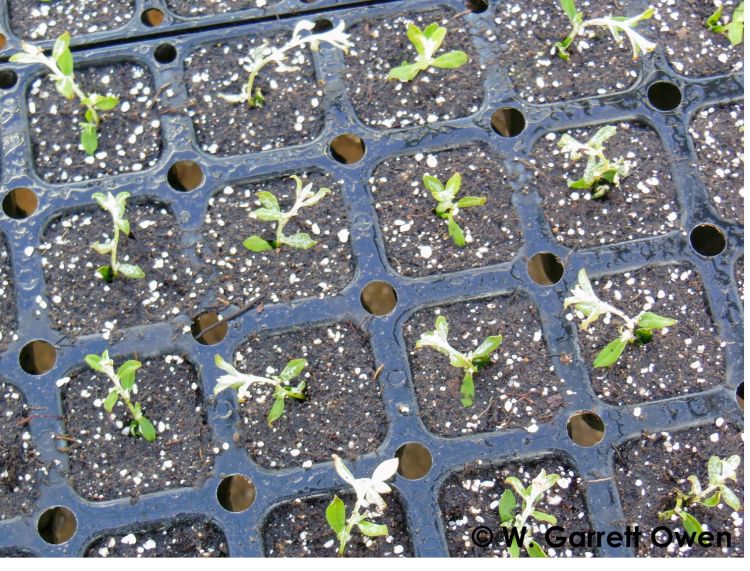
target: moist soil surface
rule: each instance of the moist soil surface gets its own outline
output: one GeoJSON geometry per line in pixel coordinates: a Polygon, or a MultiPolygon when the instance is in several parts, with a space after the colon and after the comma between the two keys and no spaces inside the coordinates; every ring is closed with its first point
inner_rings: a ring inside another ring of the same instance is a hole
{"type": "MultiPolygon", "coordinates": [[[[519,97],[531,103],[540,103],[606,94],[625,90],[637,80],[640,70],[640,61],[633,61],[630,42],[617,43],[605,27],[586,28],[583,36],[579,35],[569,49],[570,57],[567,62],[551,51],[555,43],[564,39],[571,29],[571,25],[558,0],[519,0],[512,2],[500,2],[495,17],[496,37],[487,38],[498,46],[500,65],[507,71],[519,97]]],[[[627,1],[618,4],[613,15],[613,2],[602,0],[591,0],[585,3],[578,2],[578,7],[584,14],[586,20],[610,15],[621,16],[635,16],[645,8],[639,2],[627,1]]],[[[653,41],[656,37],[649,20],[638,24],[637,31],[653,41]]]]}
{"type": "MultiPolygon", "coordinates": [[[[281,505],[271,511],[264,524],[262,532],[266,556],[279,557],[337,557],[338,542],[325,517],[325,511],[335,495],[332,492],[329,496],[306,499],[296,499],[281,505]]],[[[375,523],[387,525],[389,534],[385,537],[366,538],[356,528],[353,532],[345,553],[345,557],[379,557],[412,556],[413,552],[407,529],[405,512],[399,494],[395,491],[382,497],[388,506],[383,515],[371,518],[375,523]]],[[[357,498],[350,492],[335,492],[345,502],[348,516],[357,498]]]]}
{"type": "Polygon", "coordinates": [[[277,5],[282,0],[166,0],[167,7],[173,12],[178,15],[187,17],[220,14],[248,9],[261,8],[268,8],[277,5]]]}
{"type": "Polygon", "coordinates": [[[473,44],[467,22],[450,9],[439,9],[418,13],[407,13],[380,19],[365,19],[353,25],[347,30],[354,45],[345,57],[346,69],[344,74],[349,95],[358,117],[365,125],[379,129],[400,128],[469,116],[478,110],[484,98],[484,72],[473,44]],[[436,57],[454,50],[464,51],[469,57],[468,63],[457,69],[428,68],[409,82],[386,79],[391,69],[399,66],[405,61],[416,62],[417,52],[406,36],[407,24],[412,23],[422,29],[436,21],[448,31],[436,57]]]}
{"type": "Polygon", "coordinates": [[[511,201],[512,189],[508,186],[506,172],[502,165],[502,158],[483,145],[463,147],[431,153],[389,158],[376,168],[370,182],[389,261],[400,274],[411,276],[420,276],[487,266],[509,261],[514,257],[522,242],[518,219],[511,201]],[[486,205],[462,209],[455,219],[464,231],[466,244],[463,248],[456,245],[448,234],[446,221],[438,217],[435,211],[437,203],[423,183],[423,175],[429,174],[438,178],[444,184],[456,171],[462,175],[461,188],[456,199],[469,196],[485,197],[486,205]]]}
{"type": "Polygon", "coordinates": [[[19,515],[31,513],[34,504],[39,494],[42,479],[46,478],[46,470],[38,460],[38,454],[34,448],[28,428],[31,416],[20,392],[14,387],[0,380],[0,521],[9,519],[19,515]]]}
{"type": "Polygon", "coordinates": [[[85,557],[226,557],[228,553],[227,543],[224,534],[216,524],[208,520],[198,519],[171,524],[167,523],[134,531],[122,531],[112,534],[106,534],[92,543],[85,552],[85,557]]]}
{"type": "MultiPolygon", "coordinates": [[[[608,368],[593,369],[591,365],[599,351],[616,338],[621,321],[614,317],[608,325],[602,317],[585,332],[578,330],[578,340],[584,361],[589,365],[589,373],[595,393],[608,404],[628,405],[705,391],[723,382],[725,374],[724,346],[709,311],[700,277],[690,265],[658,265],[591,280],[594,291],[603,300],[633,316],[642,311],[651,311],[659,315],[676,319],[678,324],[665,330],[655,332],[651,342],[641,346],[629,344],[615,365],[608,368]]],[[[579,323],[571,308],[566,317],[579,323]]]]}
{"type": "Polygon", "coordinates": [[[279,47],[287,43],[292,35],[291,31],[274,36],[244,37],[225,42],[203,45],[186,58],[185,82],[190,96],[188,112],[192,119],[199,148],[212,155],[227,156],[267,150],[305,143],[314,139],[322,130],[324,115],[323,83],[318,83],[310,50],[306,47],[287,53],[287,65],[298,67],[296,71],[278,72],[273,64],[263,68],[254,82],[254,88],[261,88],[266,103],[261,107],[250,108],[246,102],[231,103],[221,98],[220,94],[235,95],[240,93],[248,78],[248,73],[243,66],[249,64],[249,53],[265,41],[271,45],[279,47]]]}
{"type": "MultiPolygon", "coordinates": [[[[662,522],[657,513],[674,508],[675,490],[679,489],[686,493],[691,489],[687,476],[696,475],[704,488],[708,482],[706,464],[713,454],[725,459],[732,455],[743,457],[744,445],[742,431],[718,417],[713,424],[687,430],[643,435],[618,447],[614,457],[615,476],[626,520],[623,525],[639,525],[643,535],[637,553],[641,556],[661,557],[668,556],[693,556],[702,557],[743,556],[743,514],[735,512],[723,502],[712,509],[694,505],[689,511],[711,532],[727,531],[732,535],[731,547],[680,547],[675,543],[663,548],[651,544],[650,535],[654,528],[665,525],[674,533],[685,533],[680,521],[662,522]]],[[[737,482],[727,482],[743,504],[744,461],[737,470],[737,482]]],[[[662,534],[660,541],[665,541],[667,536],[662,534]]]]}
{"type": "MultiPolygon", "coordinates": [[[[70,481],[77,493],[86,499],[96,501],[138,496],[159,491],[200,485],[212,469],[212,454],[220,452],[218,448],[210,448],[211,434],[205,415],[202,391],[196,370],[185,358],[175,355],[165,355],[142,360],[143,366],[136,374],[137,391],[130,400],[141,403],[144,415],[151,420],[157,431],[156,441],[150,443],[127,434],[131,418],[126,405],[120,399],[111,415],[104,410],[103,404],[112,385],[104,375],[88,369],[77,371],[59,381],[62,404],[67,434],[76,440],[66,445],[70,460],[70,481]]],[[[116,366],[138,356],[115,357],[116,366]]]]}
{"type": "Polygon", "coordinates": [[[404,325],[404,337],[410,361],[411,375],[417,394],[420,417],[429,430],[441,436],[452,437],[521,427],[535,433],[539,424],[549,420],[564,403],[565,383],[555,374],[542,331],[536,307],[521,294],[490,299],[457,303],[419,311],[404,325]],[[474,376],[475,398],[473,407],[465,408],[461,402],[460,389],[463,371],[450,365],[447,357],[430,348],[414,349],[420,335],[433,330],[437,315],[445,315],[449,328],[448,339],[452,346],[463,353],[473,351],[487,336],[503,334],[502,344],[492,356],[492,361],[474,376]]]}
{"type": "Polygon", "coordinates": [[[355,458],[375,450],[383,442],[388,428],[378,381],[374,379],[376,367],[367,335],[351,324],[339,324],[270,335],[254,336],[238,349],[236,363],[238,370],[255,375],[279,374],[291,359],[304,358],[309,362],[302,375],[291,382],[295,385],[304,378],[307,384],[305,401],[287,399],[284,414],[269,428],[266,417],[273,403],[272,390],[265,386],[255,389],[252,397],[240,405],[241,421],[236,438],[247,450],[254,461],[265,468],[283,468],[302,465],[308,468],[312,463],[330,461],[332,452],[344,457],[355,458]]]}
{"type": "MultiPolygon", "coordinates": [[[[535,166],[533,187],[542,197],[542,206],[556,240],[572,248],[583,248],[615,243],[664,234],[679,228],[679,210],[676,189],[671,176],[668,159],[656,133],[650,128],[634,123],[617,124],[617,133],[605,143],[605,154],[610,161],[621,158],[631,163],[629,176],[621,180],[620,185],[610,189],[606,196],[600,199],[591,199],[592,190],[573,189],[568,186],[568,180],[578,180],[583,176],[588,156],[574,162],[557,147],[563,133],[550,133],[536,144],[532,153],[532,161],[535,166]]],[[[588,141],[603,125],[592,128],[570,130],[566,133],[581,143],[588,141]]]]}
{"type": "Polygon", "coordinates": [[[67,31],[75,38],[82,35],[116,29],[126,25],[133,17],[135,10],[135,0],[78,0],[74,2],[67,0],[53,0],[44,2],[40,0],[8,0],[7,4],[10,29],[16,34],[29,40],[53,39],[67,31]]]}
{"type": "MultiPolygon", "coordinates": [[[[743,68],[743,51],[744,44],[734,47],[725,35],[710,31],[706,26],[706,21],[716,10],[715,2],[706,0],[656,0],[650,4],[655,8],[655,27],[658,31],[657,39],[670,63],[678,73],[689,76],[705,76],[740,72],[743,68]]],[[[728,0],[722,2],[724,6],[723,24],[728,23],[741,0],[728,0]]]]}
{"type": "Polygon", "coordinates": [[[301,210],[286,226],[284,233],[287,237],[298,232],[306,232],[318,244],[306,250],[284,246],[280,249],[257,253],[244,248],[243,241],[252,235],[258,235],[267,240],[274,240],[276,223],[252,219],[249,215],[261,206],[255,194],[262,190],[271,192],[278,198],[282,212],[288,212],[294,204],[295,182],[286,176],[242,186],[227,186],[210,199],[204,225],[202,240],[196,248],[204,264],[215,272],[210,282],[216,286],[219,295],[225,302],[241,305],[262,301],[269,303],[307,297],[322,297],[339,293],[353,279],[354,271],[346,212],[342,194],[342,184],[334,181],[327,175],[312,173],[300,175],[304,185],[313,184],[313,192],[327,186],[333,191],[316,205],[301,210]]]}
{"type": "Polygon", "coordinates": [[[119,105],[113,110],[101,114],[102,121],[98,129],[99,144],[95,156],[88,156],[80,144],[80,122],[84,120],[85,107],[76,99],[68,101],[55,89],[53,81],[44,74],[32,82],[28,100],[30,132],[35,171],[48,183],[67,183],[143,170],[155,165],[159,158],[161,149],[161,125],[151,77],[147,69],[132,63],[118,63],[110,65],[77,67],[75,71],[76,82],[87,93],[111,94],[119,97],[119,105]]]}
{"type": "Polygon", "coordinates": [[[13,286],[12,269],[10,262],[10,257],[4,237],[0,233],[0,351],[5,350],[10,343],[17,339],[16,306],[13,286]]]}
{"type": "Polygon", "coordinates": [[[54,328],[72,336],[99,334],[109,337],[113,330],[150,323],[157,323],[173,319],[182,312],[192,311],[198,295],[193,292],[195,278],[188,258],[180,248],[181,232],[171,212],[162,204],[131,199],[127,204],[126,217],[132,226],[130,239],[121,235],[118,250],[118,261],[140,265],[145,273],[144,279],[130,279],[120,276],[109,285],[95,273],[98,267],[109,263],[109,255],[98,254],[90,247],[95,241],[103,242],[112,237],[112,217],[98,206],[54,219],[45,230],[39,247],[45,277],[47,298],[37,302],[42,309],[48,308],[54,328]]]}
{"type": "Polygon", "coordinates": [[[706,108],[698,112],[690,126],[690,132],[698,157],[698,164],[703,180],[707,187],[710,201],[721,217],[737,224],[744,224],[744,104],[732,104],[724,106],[706,108]]]}
{"type": "MultiPolygon", "coordinates": [[[[498,508],[499,500],[508,485],[504,483],[505,478],[512,476],[519,478],[526,487],[544,469],[550,474],[554,473],[562,475],[557,485],[545,493],[544,499],[537,504],[538,510],[555,516],[567,534],[591,529],[587,516],[582,481],[566,462],[555,457],[545,457],[539,459],[496,466],[480,462],[465,466],[463,470],[448,477],[440,492],[439,503],[442,512],[449,552],[452,557],[486,557],[509,556],[501,530],[498,508]],[[494,541],[486,547],[476,546],[471,538],[473,530],[479,526],[488,526],[494,535],[494,541]]],[[[568,557],[593,555],[587,548],[550,548],[544,538],[544,533],[550,526],[530,518],[531,528],[528,532],[549,556],[568,557]]],[[[526,551],[521,549],[522,556],[527,557],[526,551]]],[[[516,494],[517,503],[521,503],[516,494]]]]}

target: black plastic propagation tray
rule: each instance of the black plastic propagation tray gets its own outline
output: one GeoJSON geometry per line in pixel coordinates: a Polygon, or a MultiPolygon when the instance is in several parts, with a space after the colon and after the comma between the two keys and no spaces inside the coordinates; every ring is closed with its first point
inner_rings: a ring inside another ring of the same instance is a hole
{"type": "MultiPolygon", "coordinates": [[[[584,481],[587,510],[594,530],[620,529],[623,513],[613,475],[614,447],[646,431],[673,430],[707,423],[720,416],[742,427],[743,418],[734,396],[743,374],[743,307],[733,278],[735,263],[743,252],[743,227],[721,219],[711,207],[706,189],[696,171],[696,155],[687,129],[691,118],[704,106],[744,100],[743,75],[691,80],[674,73],[659,50],[643,59],[638,82],[623,93],[544,105],[529,105],[515,98],[481,33],[492,26],[493,5],[487,12],[469,15],[479,56],[487,67],[484,104],[471,118],[388,132],[366,128],[356,117],[342,82],[343,55],[325,46],[314,57],[318,77],[325,85],[325,128],[311,144],[222,159],[198,151],[190,118],[179,111],[161,115],[164,146],[158,165],[146,171],[74,184],[46,184],[33,172],[24,95],[41,68],[0,64],[18,75],[16,84],[0,91],[3,188],[31,187],[39,197],[39,210],[22,221],[0,215],[0,227],[10,249],[18,317],[18,338],[0,356],[1,379],[18,388],[32,409],[43,411],[27,427],[50,472],[33,513],[0,523],[0,546],[44,556],[79,556],[100,534],[189,515],[204,515],[217,523],[226,535],[230,556],[262,556],[261,526],[271,508],[292,498],[332,493],[343,485],[329,461],[306,469],[263,470],[253,463],[244,449],[232,445],[215,458],[213,475],[198,487],[144,495],[137,501],[88,502],[76,495],[64,475],[69,461],[50,435],[64,433],[59,392],[54,382],[81,364],[86,353],[101,353],[109,344],[98,335],[69,340],[54,330],[36,298],[46,296],[40,256],[30,252],[39,242],[44,227],[56,212],[88,205],[95,189],[151,197],[170,204],[187,237],[187,248],[199,234],[210,195],[228,183],[319,168],[342,180],[356,269],[354,280],[338,296],[265,306],[264,313],[248,312],[231,321],[227,337],[219,345],[203,346],[181,330],[189,315],[168,323],[132,328],[110,350],[113,355],[154,355],[169,351],[186,354],[200,372],[204,395],[211,395],[218,372],[212,361],[216,352],[228,357],[253,332],[351,320],[370,333],[389,424],[387,438],[378,450],[349,464],[355,474],[364,476],[408,441],[427,446],[434,462],[428,475],[418,480],[396,479],[395,486],[403,497],[414,554],[421,556],[448,555],[437,495],[442,483],[451,472],[479,459],[498,463],[552,452],[565,456],[584,481]],[[512,164],[511,157],[527,157],[536,141],[550,131],[634,119],[657,130],[668,157],[681,205],[681,230],[631,243],[574,251],[562,247],[552,236],[535,193],[521,193],[523,175],[514,185],[513,202],[522,226],[524,243],[513,262],[485,268],[417,279],[403,278],[388,265],[367,178],[385,157],[484,141],[512,164]],[[447,439],[429,433],[420,420],[401,327],[418,308],[515,291],[525,292],[538,308],[555,371],[570,390],[563,408],[534,434],[521,429],[447,439]],[[726,348],[727,375],[722,385],[697,394],[642,404],[640,418],[633,415],[633,408],[607,405],[595,396],[577,345],[576,326],[563,318],[562,302],[582,267],[596,276],[669,261],[691,263],[701,277],[711,311],[726,348]],[[77,533],[64,545],[48,545],[37,532],[37,518],[52,505],[69,507],[77,518],[77,533]],[[217,503],[217,486],[228,474],[243,474],[253,481],[258,495],[251,509],[240,513],[228,512],[217,503]],[[53,369],[42,376],[28,375],[19,365],[19,349],[36,338],[55,344],[58,358],[53,369]],[[596,412],[606,425],[602,443],[586,448],[573,443],[566,428],[570,415],[581,410],[596,412]],[[379,279],[393,285],[399,301],[389,315],[373,316],[364,309],[359,298],[364,286],[379,279]],[[528,274],[527,260],[538,251],[557,255],[566,269],[562,280],[551,286],[537,285],[528,274]],[[201,166],[206,180],[193,192],[178,192],[167,183],[167,171],[177,160],[193,160],[201,166]],[[727,239],[723,255],[704,257],[691,248],[689,233],[698,224],[714,224],[727,239]],[[356,164],[341,164],[330,154],[329,143],[343,132],[359,136],[367,146],[365,156],[356,164]],[[512,106],[524,115],[527,127],[516,137],[501,137],[490,126],[494,110],[512,106]],[[661,112],[649,103],[648,88],[659,80],[678,86],[683,102],[673,111],[661,112]],[[572,362],[561,362],[561,354],[574,354],[572,362]]],[[[157,91],[168,83],[174,93],[164,105],[172,109],[184,109],[188,95],[183,80],[183,60],[199,43],[257,32],[289,31],[298,18],[245,23],[156,38],[132,38],[145,31],[136,24],[97,39],[119,39],[108,46],[75,51],[77,65],[133,60],[150,69],[157,91]],[[171,63],[158,63],[154,57],[155,49],[167,41],[178,53],[171,63]]],[[[330,1],[309,5],[326,9],[313,17],[352,23],[363,17],[432,8],[434,2],[418,0],[333,7],[330,1]]],[[[231,443],[237,416],[233,398],[226,393],[206,408],[215,441],[231,443]]],[[[630,549],[603,546],[600,556],[630,556],[630,549]]],[[[300,9],[303,4],[284,0],[273,9],[300,9]]],[[[441,4],[464,12],[464,1],[448,0],[441,4]]],[[[175,19],[167,28],[170,32],[192,24],[175,19]]]]}

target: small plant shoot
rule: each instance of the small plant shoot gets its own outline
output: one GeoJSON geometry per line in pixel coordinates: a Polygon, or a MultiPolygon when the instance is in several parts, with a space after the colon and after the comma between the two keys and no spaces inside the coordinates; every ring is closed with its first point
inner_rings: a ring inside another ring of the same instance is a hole
{"type": "Polygon", "coordinates": [[[553,488],[560,478],[560,474],[547,474],[543,468],[528,487],[524,487],[521,481],[516,477],[509,477],[505,479],[505,483],[511,486],[521,500],[520,511],[516,497],[510,488],[506,488],[501,497],[498,508],[501,525],[511,531],[508,535],[512,539],[507,547],[511,557],[516,558],[520,557],[520,547],[517,540],[526,528],[523,538],[523,546],[529,557],[543,558],[548,556],[539,544],[533,540],[531,527],[526,525],[529,518],[533,518],[540,522],[556,525],[558,520],[553,516],[537,509],[537,505],[544,497],[547,491],[553,488]],[[512,530],[516,531],[518,537],[514,537],[512,530]]]}
{"type": "Polygon", "coordinates": [[[502,341],[502,335],[489,336],[473,351],[469,353],[462,353],[452,347],[448,340],[448,322],[444,316],[438,316],[435,322],[435,330],[426,333],[422,333],[414,349],[418,350],[427,347],[435,350],[449,357],[450,365],[463,370],[464,375],[460,389],[461,401],[464,407],[468,408],[473,406],[475,393],[474,376],[481,368],[489,363],[491,355],[500,345],[502,341]]]}
{"type": "Polygon", "coordinates": [[[706,21],[706,26],[711,32],[721,34],[727,37],[734,47],[743,43],[744,33],[744,0],[737,7],[734,11],[731,20],[725,24],[722,22],[724,6],[720,2],[717,9],[706,21]]]}
{"type": "Polygon", "coordinates": [[[583,175],[579,180],[568,180],[568,186],[575,189],[590,190],[592,198],[597,199],[605,197],[613,186],[619,186],[621,180],[630,175],[632,163],[621,158],[610,160],[604,154],[605,149],[604,143],[616,134],[617,129],[613,126],[607,126],[598,130],[587,142],[581,143],[568,134],[563,135],[558,143],[558,147],[574,162],[579,161],[582,157],[587,156],[587,163],[583,175]]]}
{"type": "Polygon", "coordinates": [[[697,476],[692,475],[687,478],[691,486],[690,492],[686,493],[679,489],[675,489],[675,508],[659,513],[658,516],[661,520],[668,521],[672,520],[675,516],[679,517],[686,532],[697,538],[703,531],[701,523],[687,511],[690,507],[700,505],[711,509],[723,502],[737,512],[741,509],[741,503],[737,495],[726,483],[730,481],[737,482],[736,472],[741,462],[741,457],[734,455],[726,459],[722,459],[717,456],[711,456],[707,462],[708,476],[708,484],[704,489],[697,476]]]}
{"type": "Polygon", "coordinates": [[[626,347],[630,344],[637,344],[642,345],[651,341],[653,337],[653,332],[675,325],[678,321],[647,311],[643,311],[632,318],[616,307],[598,298],[591,285],[585,269],[581,269],[578,274],[578,281],[571,292],[571,296],[564,299],[564,309],[572,305],[584,319],[579,327],[586,332],[589,326],[603,316],[607,315],[618,318],[623,322],[619,327],[619,335],[597,354],[593,364],[594,368],[610,367],[616,363],[626,347]]]}
{"type": "Polygon", "coordinates": [[[462,229],[455,220],[461,209],[479,206],[486,204],[486,198],[469,196],[455,200],[460,190],[462,179],[460,173],[454,173],[445,185],[437,178],[426,173],[423,177],[423,184],[437,202],[435,211],[438,216],[446,221],[449,234],[455,244],[460,247],[465,247],[465,237],[462,229]]]}
{"type": "Polygon", "coordinates": [[[219,378],[214,389],[214,396],[227,389],[236,390],[239,403],[245,401],[250,395],[250,387],[254,385],[268,385],[273,387],[273,393],[274,403],[268,413],[267,418],[269,427],[284,414],[285,402],[288,397],[298,400],[305,400],[306,381],[302,380],[295,386],[289,386],[289,382],[299,376],[307,365],[307,361],[303,359],[290,360],[280,374],[263,377],[240,372],[220,356],[215,354],[215,363],[217,367],[227,373],[219,378]]]}
{"type": "Polygon", "coordinates": [[[639,22],[652,18],[655,10],[651,6],[640,14],[632,17],[619,17],[609,16],[584,20],[584,14],[577,9],[575,0],[560,0],[561,5],[572,26],[572,30],[563,41],[555,43],[554,50],[563,60],[569,60],[570,55],[569,50],[578,36],[582,35],[587,28],[604,27],[608,29],[617,43],[621,45],[623,33],[631,45],[633,53],[633,60],[637,59],[640,55],[653,51],[657,44],[650,41],[638,33],[635,29],[639,22]]]}
{"type": "Polygon", "coordinates": [[[113,110],[119,104],[119,97],[112,95],[102,95],[95,93],[86,93],[75,81],[73,57],[69,47],[71,38],[68,32],[58,37],[53,47],[51,57],[46,56],[41,48],[22,41],[21,46],[23,51],[15,54],[9,58],[11,62],[26,64],[42,64],[50,70],[58,92],[67,99],[71,100],[77,97],[86,110],[84,115],[85,120],[78,123],[81,129],[80,142],[85,152],[89,155],[94,155],[98,147],[98,135],[97,130],[102,120],[99,113],[113,110]]]}
{"type": "Polygon", "coordinates": [[[398,458],[387,460],[376,467],[371,478],[362,478],[356,479],[345,465],[339,456],[332,454],[335,470],[342,479],[353,488],[356,494],[356,501],[348,518],[346,507],[343,501],[336,495],[326,510],[326,520],[339,541],[338,555],[343,556],[347,546],[352,537],[352,532],[356,527],[365,537],[386,537],[389,533],[386,525],[376,523],[371,520],[383,515],[387,505],[380,494],[389,494],[392,488],[385,482],[396,474],[399,464],[398,458]],[[376,507],[371,511],[370,506],[376,507]]]}
{"type": "Polygon", "coordinates": [[[121,192],[114,196],[110,191],[106,195],[102,193],[95,193],[91,196],[101,207],[111,215],[113,226],[113,237],[105,243],[95,242],[91,248],[101,255],[110,255],[110,264],[102,266],[97,269],[97,274],[108,283],[121,275],[127,278],[140,279],[145,277],[143,270],[137,265],[122,263],[117,260],[117,251],[121,233],[128,237],[130,230],[129,220],[124,219],[127,199],[131,196],[129,192],[121,192]]]}
{"type": "Polygon", "coordinates": [[[417,52],[417,60],[412,63],[404,60],[400,66],[391,69],[387,77],[388,80],[397,80],[403,82],[408,82],[412,80],[421,72],[433,67],[444,69],[458,69],[468,62],[468,56],[465,52],[456,50],[448,52],[437,57],[434,56],[440,48],[447,33],[447,28],[441,26],[437,23],[432,23],[423,30],[413,24],[407,25],[407,36],[417,52]]]}
{"type": "Polygon", "coordinates": [[[239,94],[219,94],[219,97],[230,103],[247,103],[250,108],[261,107],[265,104],[265,97],[260,88],[254,87],[254,83],[261,70],[269,64],[275,64],[277,72],[285,73],[298,70],[298,66],[292,66],[285,64],[288,52],[301,48],[307,43],[314,52],[318,50],[321,43],[326,43],[345,52],[353,45],[349,39],[350,35],[343,32],[345,25],[343,21],[339,22],[333,29],[318,33],[311,33],[315,26],[314,22],[307,20],[302,20],[295,26],[291,39],[285,44],[279,47],[272,46],[265,40],[251,51],[249,55],[249,63],[243,66],[250,76],[239,94]]]}
{"type": "Polygon", "coordinates": [[[243,242],[244,247],[256,253],[280,248],[284,245],[300,249],[308,249],[317,244],[307,233],[301,232],[288,236],[283,233],[288,222],[298,215],[301,209],[315,206],[326,196],[331,193],[330,189],[324,187],[313,193],[312,182],[303,187],[303,182],[297,175],[290,176],[296,182],[294,206],[287,212],[282,212],[277,198],[273,193],[266,191],[258,191],[257,196],[261,207],[250,214],[252,218],[263,221],[276,223],[275,240],[268,241],[256,235],[251,236],[243,242]]]}
{"type": "Polygon", "coordinates": [[[114,362],[110,357],[106,349],[102,355],[90,354],[84,358],[90,368],[107,376],[114,386],[103,403],[104,408],[110,415],[120,399],[128,409],[132,418],[129,429],[131,436],[140,437],[149,442],[153,442],[156,437],[156,431],[151,421],[144,415],[140,404],[131,402],[131,394],[137,390],[135,380],[137,370],[142,366],[141,362],[134,360],[129,360],[124,363],[115,371],[114,362]]]}

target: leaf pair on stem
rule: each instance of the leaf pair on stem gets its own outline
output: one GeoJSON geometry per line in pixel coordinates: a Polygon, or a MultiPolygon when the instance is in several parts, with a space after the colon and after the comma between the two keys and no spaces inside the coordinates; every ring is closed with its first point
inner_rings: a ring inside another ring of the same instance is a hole
{"type": "Polygon", "coordinates": [[[466,53],[462,51],[450,51],[435,58],[436,52],[440,49],[448,30],[437,23],[432,23],[423,30],[413,24],[407,24],[407,37],[414,47],[418,56],[416,62],[410,63],[405,61],[399,66],[391,69],[387,77],[388,81],[395,79],[404,83],[412,80],[421,72],[431,67],[446,69],[453,69],[461,67],[469,61],[466,53]]]}
{"type": "Polygon", "coordinates": [[[120,275],[133,279],[140,279],[145,277],[143,270],[137,265],[122,263],[117,260],[117,252],[121,232],[127,237],[130,233],[130,222],[124,218],[127,200],[131,194],[127,192],[121,192],[114,196],[110,191],[105,194],[96,192],[91,196],[99,205],[103,209],[111,215],[113,226],[113,238],[104,243],[95,242],[91,247],[98,253],[104,255],[110,254],[110,264],[101,266],[97,270],[97,274],[107,282],[111,282],[120,275]]]}
{"type": "Polygon", "coordinates": [[[462,178],[460,173],[454,173],[445,185],[435,177],[427,174],[423,175],[423,184],[437,202],[435,211],[438,216],[446,221],[449,233],[455,244],[460,247],[465,247],[465,237],[463,231],[454,218],[459,214],[460,209],[481,206],[486,203],[486,198],[470,196],[455,200],[460,190],[462,178]]]}

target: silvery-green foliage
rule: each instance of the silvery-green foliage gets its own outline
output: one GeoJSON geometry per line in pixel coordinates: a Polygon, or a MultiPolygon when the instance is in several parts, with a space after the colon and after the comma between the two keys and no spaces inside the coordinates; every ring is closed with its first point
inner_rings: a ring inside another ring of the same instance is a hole
{"type": "Polygon", "coordinates": [[[462,369],[464,374],[460,390],[462,405],[467,408],[473,406],[475,393],[474,376],[481,367],[489,363],[491,354],[499,347],[502,341],[501,335],[487,337],[475,350],[468,353],[462,353],[451,346],[448,340],[448,322],[444,316],[438,316],[435,322],[435,330],[426,333],[422,333],[414,349],[418,350],[426,347],[435,350],[448,357],[451,366],[462,369]]]}
{"type": "Polygon", "coordinates": [[[99,267],[96,273],[106,281],[109,282],[121,275],[133,279],[140,279],[145,277],[143,270],[137,265],[122,263],[117,260],[117,251],[121,233],[127,236],[130,232],[130,225],[128,220],[124,218],[127,200],[131,194],[127,192],[121,192],[114,196],[110,191],[105,194],[97,192],[91,196],[102,209],[108,212],[112,218],[113,228],[113,237],[105,243],[95,242],[91,247],[98,253],[104,255],[110,254],[110,264],[99,267]]]}
{"type": "Polygon", "coordinates": [[[95,371],[105,374],[113,384],[113,388],[109,393],[103,404],[104,409],[111,414],[119,399],[125,404],[131,414],[132,420],[129,427],[131,435],[143,437],[147,442],[153,442],[156,437],[156,431],[152,423],[143,413],[141,406],[138,402],[132,403],[131,398],[132,393],[136,391],[135,379],[137,370],[142,366],[141,362],[134,360],[129,360],[124,363],[116,370],[107,350],[105,350],[102,355],[90,354],[85,357],[85,362],[95,371]]]}
{"type": "Polygon", "coordinates": [[[615,364],[623,352],[626,346],[630,344],[644,344],[651,341],[654,331],[663,329],[676,324],[676,320],[643,310],[633,318],[618,308],[600,299],[595,293],[585,270],[581,269],[578,274],[578,281],[572,290],[571,295],[564,300],[564,309],[572,305],[583,320],[580,326],[583,331],[587,330],[589,326],[603,316],[608,315],[619,318],[622,322],[619,328],[619,335],[597,354],[593,364],[595,368],[609,367],[615,364]]]}
{"type": "Polygon", "coordinates": [[[279,47],[272,46],[265,39],[262,44],[252,49],[249,55],[249,63],[243,66],[250,76],[239,94],[220,94],[219,97],[231,103],[238,103],[245,102],[251,107],[262,107],[265,102],[265,98],[259,87],[254,89],[254,82],[260,71],[269,64],[276,64],[276,72],[289,72],[299,70],[297,66],[286,65],[287,53],[308,44],[313,51],[317,51],[321,43],[326,43],[345,52],[354,45],[349,39],[351,35],[344,33],[345,25],[342,20],[332,29],[318,33],[311,33],[315,26],[313,22],[306,20],[301,20],[295,27],[290,41],[279,47]]]}
{"type": "Polygon", "coordinates": [[[334,467],[339,476],[354,489],[356,496],[356,501],[351,514],[347,519],[345,503],[336,495],[326,510],[326,518],[329,525],[336,535],[339,542],[338,556],[343,555],[355,526],[365,537],[384,537],[388,535],[388,529],[386,525],[374,523],[372,519],[382,516],[387,506],[381,495],[390,493],[392,488],[385,482],[396,474],[399,464],[398,458],[392,458],[381,463],[374,471],[371,478],[355,478],[338,455],[333,454],[334,467]],[[370,506],[374,506],[375,510],[370,510],[370,506]]]}
{"type": "Polygon", "coordinates": [[[449,233],[455,244],[460,247],[465,246],[465,239],[463,231],[455,220],[461,209],[480,206],[486,204],[486,197],[480,197],[468,196],[455,200],[460,190],[462,179],[460,173],[454,173],[445,185],[437,178],[426,173],[423,177],[423,184],[437,202],[435,211],[438,216],[446,221],[449,233]]]}
{"type": "Polygon", "coordinates": [[[387,79],[394,79],[404,82],[412,81],[420,72],[432,67],[447,69],[454,69],[463,66],[468,60],[468,56],[465,52],[456,50],[434,57],[442,44],[448,30],[437,23],[432,23],[423,30],[413,24],[407,24],[407,36],[417,52],[417,60],[413,64],[405,61],[399,66],[390,70],[387,79]]]}
{"type": "Polygon", "coordinates": [[[93,155],[98,147],[98,138],[97,129],[101,121],[100,112],[110,111],[116,107],[119,102],[118,96],[108,95],[104,96],[96,93],[85,93],[81,87],[75,81],[73,57],[69,47],[71,38],[67,31],[57,38],[50,57],[46,57],[42,49],[26,42],[22,42],[21,47],[23,51],[15,54],[9,58],[11,62],[26,64],[40,64],[45,66],[52,72],[52,78],[59,93],[69,100],[77,97],[85,108],[85,120],[79,123],[81,130],[81,144],[88,155],[93,155]]]}
{"type": "Polygon", "coordinates": [[[295,386],[289,386],[289,382],[299,376],[307,365],[307,361],[303,359],[295,359],[290,361],[279,375],[272,375],[265,377],[242,373],[218,355],[215,355],[215,365],[227,374],[220,376],[214,389],[214,396],[227,389],[232,389],[236,391],[238,400],[242,402],[251,396],[249,390],[254,385],[267,385],[273,387],[273,393],[274,403],[268,413],[267,421],[270,426],[283,415],[286,398],[293,398],[297,400],[302,400],[306,398],[304,392],[307,384],[303,379],[295,386]]]}

